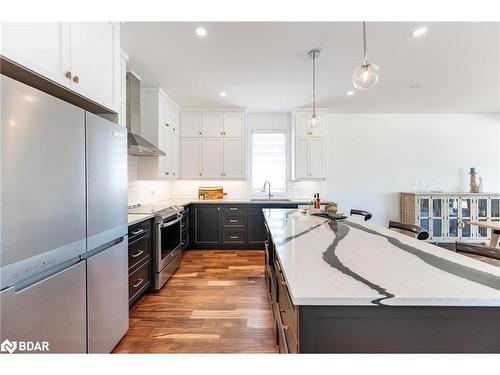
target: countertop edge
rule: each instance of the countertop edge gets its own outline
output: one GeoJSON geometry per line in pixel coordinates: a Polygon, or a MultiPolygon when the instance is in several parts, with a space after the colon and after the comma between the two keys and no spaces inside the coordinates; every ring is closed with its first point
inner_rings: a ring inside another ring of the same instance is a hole
{"type": "Polygon", "coordinates": [[[130,226],[141,222],[152,218],[154,217],[154,214],[139,214],[129,213],[128,216],[128,226],[130,226]],[[131,216],[137,216],[135,219],[134,217],[131,221],[131,216]]]}

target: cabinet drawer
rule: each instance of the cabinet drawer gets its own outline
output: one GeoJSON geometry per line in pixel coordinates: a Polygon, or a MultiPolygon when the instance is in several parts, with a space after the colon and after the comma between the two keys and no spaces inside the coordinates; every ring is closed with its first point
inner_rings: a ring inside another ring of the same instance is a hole
{"type": "Polygon", "coordinates": [[[246,214],[238,213],[239,214],[231,213],[223,213],[222,216],[222,225],[225,227],[245,227],[246,225],[246,221],[247,217],[246,214]]]}
{"type": "Polygon", "coordinates": [[[284,326],[280,319],[279,307],[277,303],[272,303],[273,310],[273,314],[275,318],[275,328],[277,347],[279,354],[287,354],[291,352],[289,349],[289,343],[287,342],[287,338],[285,333],[284,326]]]}
{"type": "Polygon", "coordinates": [[[237,213],[246,214],[247,212],[247,206],[243,205],[230,205],[229,204],[221,206],[221,211],[224,213],[237,213]]]}
{"type": "Polygon", "coordinates": [[[228,244],[245,244],[246,242],[246,231],[242,230],[227,230],[223,231],[222,236],[223,243],[228,244]]]}
{"type": "Polygon", "coordinates": [[[135,271],[129,275],[129,306],[133,305],[147,289],[151,283],[151,263],[149,259],[135,271]]]}
{"type": "Polygon", "coordinates": [[[297,337],[298,328],[297,325],[297,316],[298,310],[292,302],[289,291],[281,271],[276,271],[277,289],[277,295],[278,303],[282,321],[289,329],[294,336],[297,337]]]}
{"type": "Polygon", "coordinates": [[[145,234],[151,230],[151,220],[145,220],[145,221],[129,226],[128,231],[129,241],[133,240],[135,238],[138,236],[145,234]]]}
{"type": "Polygon", "coordinates": [[[274,271],[272,267],[268,265],[267,264],[265,269],[266,279],[266,283],[268,288],[268,292],[269,298],[271,303],[275,303],[277,301],[276,296],[276,281],[274,271]]]}
{"type": "Polygon", "coordinates": [[[150,234],[148,234],[135,239],[133,241],[129,241],[128,250],[128,262],[129,270],[138,264],[151,254],[151,247],[152,243],[150,234]]]}

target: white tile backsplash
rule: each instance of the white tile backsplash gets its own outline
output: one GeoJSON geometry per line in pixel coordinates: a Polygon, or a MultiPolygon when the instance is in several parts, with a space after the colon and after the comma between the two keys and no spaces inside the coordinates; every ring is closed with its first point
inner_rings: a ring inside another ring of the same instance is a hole
{"type": "MultiPolygon", "coordinates": [[[[185,198],[196,199],[199,186],[223,186],[227,199],[248,199],[251,195],[251,181],[204,180],[174,180],[170,181],[154,180],[138,180],[137,175],[138,161],[138,157],[129,155],[128,160],[128,201],[129,205],[140,203],[144,204],[156,201],[164,200],[170,198],[185,198]]],[[[297,199],[312,199],[314,194],[321,191],[322,184],[321,181],[291,181],[289,184],[290,190],[288,195],[292,198],[297,199]]]]}
{"type": "Polygon", "coordinates": [[[139,203],[143,204],[170,198],[170,181],[154,180],[138,180],[137,176],[138,160],[137,156],[128,155],[128,204],[130,205],[139,203]]]}

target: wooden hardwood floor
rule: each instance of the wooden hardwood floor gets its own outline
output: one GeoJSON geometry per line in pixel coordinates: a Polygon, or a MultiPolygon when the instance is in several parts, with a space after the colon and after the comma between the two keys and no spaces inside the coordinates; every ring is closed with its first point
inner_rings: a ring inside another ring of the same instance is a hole
{"type": "Polygon", "coordinates": [[[130,329],[112,353],[276,353],[271,308],[267,295],[264,274],[264,251],[192,250],[185,252],[178,270],[158,293],[146,295],[130,312],[130,329]]]}

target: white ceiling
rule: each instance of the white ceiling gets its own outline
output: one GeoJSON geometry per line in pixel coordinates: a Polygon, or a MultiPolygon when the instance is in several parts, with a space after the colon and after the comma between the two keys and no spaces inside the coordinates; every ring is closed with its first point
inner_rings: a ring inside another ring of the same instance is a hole
{"type": "Polygon", "coordinates": [[[346,92],[352,89],[351,74],[362,58],[361,23],[258,22],[252,23],[209,23],[154,22],[128,23],[122,24],[122,48],[130,55],[130,67],[141,76],[143,85],[160,87],[183,108],[243,107],[256,112],[278,112],[311,105],[311,60],[306,56],[309,49],[319,47],[323,51],[317,61],[317,101],[319,107],[330,107],[339,112],[500,112],[500,23],[443,23],[399,23],[383,22],[367,24],[368,58],[380,67],[380,80],[372,89],[347,97],[346,92]],[[429,27],[427,33],[418,39],[411,36],[412,30],[421,25],[429,27]],[[195,35],[195,28],[199,26],[206,28],[208,35],[202,39],[195,35]],[[219,91],[227,91],[227,97],[220,97],[219,91]],[[410,89],[413,84],[422,85],[417,89],[410,89]]]}

